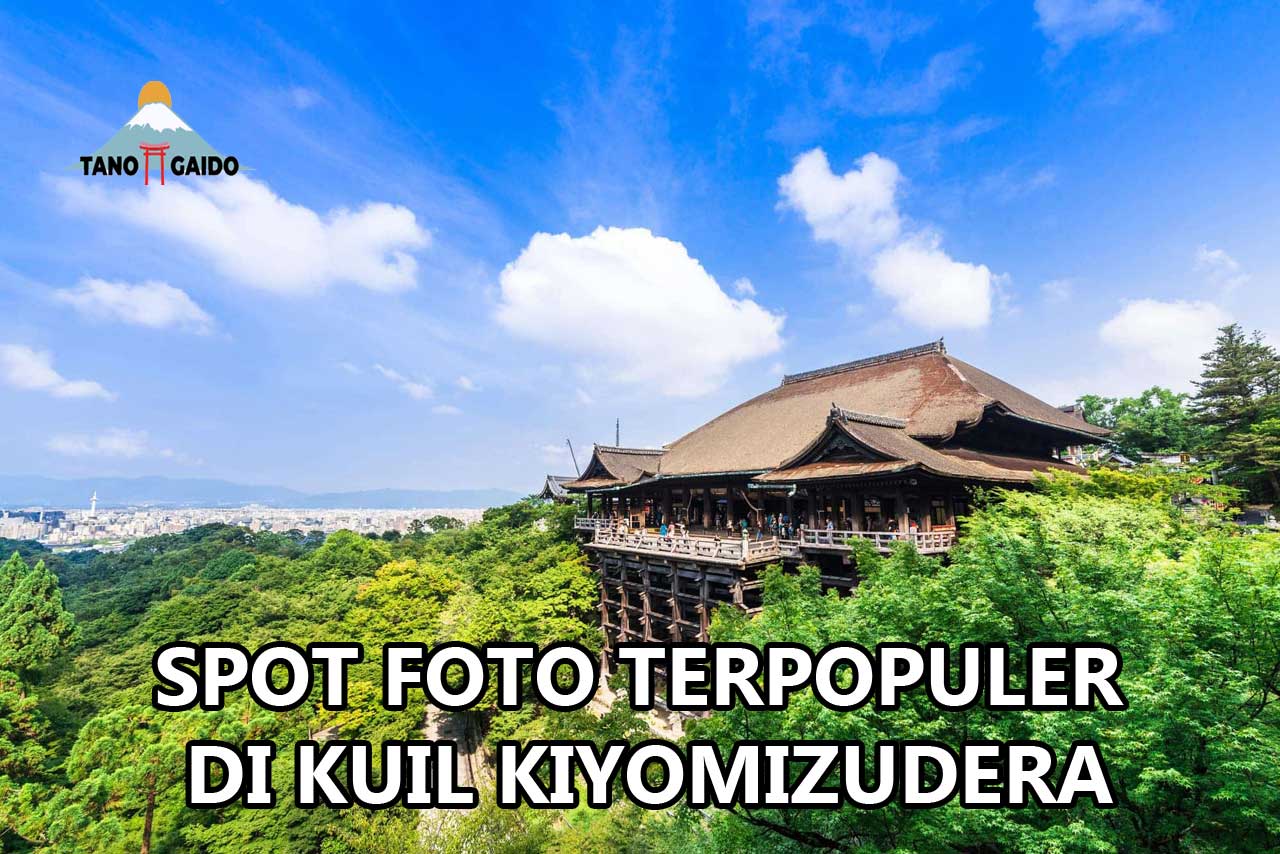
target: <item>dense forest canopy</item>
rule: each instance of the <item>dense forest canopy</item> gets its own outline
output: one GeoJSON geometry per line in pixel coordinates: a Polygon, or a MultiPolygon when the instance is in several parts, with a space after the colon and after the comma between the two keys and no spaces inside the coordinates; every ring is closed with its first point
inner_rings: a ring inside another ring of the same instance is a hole
{"type": "Polygon", "coordinates": [[[862,548],[855,557],[861,584],[851,597],[822,592],[816,571],[769,571],[763,612],[753,617],[725,608],[714,617],[712,640],[800,642],[815,648],[832,641],[1006,642],[1014,652],[1034,641],[1106,641],[1125,656],[1121,684],[1132,706],[1124,712],[945,712],[917,696],[897,711],[834,712],[799,694],[783,712],[719,711],[688,726],[686,735],[728,745],[741,739],[933,739],[955,746],[967,740],[1042,739],[1062,755],[1073,740],[1097,740],[1121,801],[1117,808],[963,810],[954,802],[939,809],[694,811],[679,807],[651,813],[621,801],[606,811],[497,809],[483,767],[474,776],[483,804],[466,814],[293,808],[291,752],[283,748],[273,767],[280,805],[271,810],[190,810],[184,803],[183,747],[191,738],[292,742],[325,733],[374,742],[436,736],[443,727],[474,734],[474,762],[483,766],[498,739],[641,740],[648,725],[621,701],[609,708],[557,714],[532,706],[502,712],[491,695],[473,711],[444,717],[418,706],[394,713],[379,706],[379,651],[383,641],[573,641],[599,650],[595,583],[570,527],[575,508],[525,502],[488,512],[479,524],[383,540],[341,531],[326,538],[265,533],[218,525],[139,541],[121,553],[54,555],[34,544],[5,542],[0,585],[0,843],[4,851],[95,852],[710,851],[1267,851],[1280,846],[1280,538],[1227,523],[1214,512],[1183,513],[1169,498],[1198,490],[1221,502],[1231,494],[1176,473],[1138,474],[1104,470],[1040,483],[1036,491],[979,494],[961,545],[946,559],[920,556],[905,545],[887,557],[862,548]],[[288,713],[266,713],[237,692],[220,712],[157,712],[150,707],[151,657],[157,645],[180,639],[234,641],[251,649],[269,641],[363,641],[368,660],[352,669],[348,710],[324,711],[317,698],[288,713]]]}

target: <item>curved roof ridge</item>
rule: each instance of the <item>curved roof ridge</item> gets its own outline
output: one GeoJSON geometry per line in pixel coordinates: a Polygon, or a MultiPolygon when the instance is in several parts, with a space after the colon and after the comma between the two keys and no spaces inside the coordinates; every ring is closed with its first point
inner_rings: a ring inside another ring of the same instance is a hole
{"type": "Polygon", "coordinates": [[[922,355],[935,354],[946,355],[945,341],[941,338],[936,341],[925,344],[816,369],[784,376],[780,385],[785,385],[865,367],[889,363],[922,355]]]}

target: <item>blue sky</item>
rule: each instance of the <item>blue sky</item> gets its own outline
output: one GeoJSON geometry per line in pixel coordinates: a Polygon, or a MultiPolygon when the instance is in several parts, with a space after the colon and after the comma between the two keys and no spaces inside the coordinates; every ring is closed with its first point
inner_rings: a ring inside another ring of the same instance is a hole
{"type": "Polygon", "coordinates": [[[0,15],[0,412],[0,471],[70,476],[141,474],[220,477],[314,489],[490,486],[532,490],[544,471],[573,472],[563,444],[571,436],[583,462],[593,440],[609,444],[619,417],[624,444],[661,445],[792,372],[944,337],[951,352],[1059,404],[1083,392],[1130,393],[1155,382],[1185,388],[1216,325],[1233,319],[1269,332],[1279,328],[1280,72],[1273,58],[1280,20],[1266,3],[1205,4],[1127,0],[1044,0],[903,7],[872,3],[578,4],[355,5],[179,8],[138,3],[9,5],[0,15]],[[176,114],[247,168],[236,180],[198,179],[144,191],[137,179],[87,180],[64,168],[111,136],[135,111],[138,88],[152,78],[168,84],[176,114]]]}

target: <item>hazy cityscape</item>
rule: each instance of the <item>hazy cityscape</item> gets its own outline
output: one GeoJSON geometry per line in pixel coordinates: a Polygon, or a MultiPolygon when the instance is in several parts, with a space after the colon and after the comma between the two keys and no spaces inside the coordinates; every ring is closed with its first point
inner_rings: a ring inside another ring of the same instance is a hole
{"type": "Polygon", "coordinates": [[[362,534],[394,531],[405,535],[416,520],[424,522],[434,516],[447,516],[469,524],[480,519],[484,510],[469,508],[374,509],[297,509],[249,505],[233,508],[158,508],[154,507],[99,509],[91,498],[89,508],[68,510],[35,508],[0,510],[0,538],[37,541],[56,550],[93,548],[101,550],[118,550],[141,538],[163,534],[178,533],[204,524],[221,523],[243,526],[254,531],[285,532],[291,530],[333,532],[344,528],[362,534]]]}

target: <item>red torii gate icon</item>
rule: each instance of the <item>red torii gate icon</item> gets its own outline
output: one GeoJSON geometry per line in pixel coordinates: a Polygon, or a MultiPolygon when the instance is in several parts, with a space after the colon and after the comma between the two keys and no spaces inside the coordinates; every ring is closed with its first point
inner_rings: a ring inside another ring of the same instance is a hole
{"type": "Polygon", "coordinates": [[[165,154],[170,146],[169,144],[149,144],[143,143],[138,146],[144,153],[145,164],[144,167],[144,185],[149,185],[149,165],[151,156],[156,154],[159,158],[161,186],[165,185],[165,154]]]}

